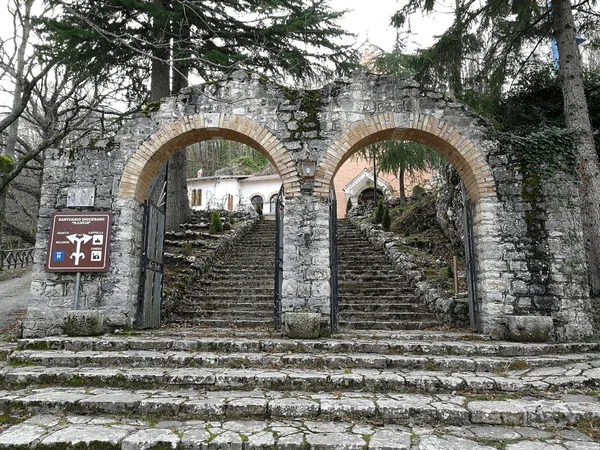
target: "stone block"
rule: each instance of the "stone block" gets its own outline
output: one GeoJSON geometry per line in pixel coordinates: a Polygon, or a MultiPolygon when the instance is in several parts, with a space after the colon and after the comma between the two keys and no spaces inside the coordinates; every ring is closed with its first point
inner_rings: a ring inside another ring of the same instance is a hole
{"type": "Polygon", "coordinates": [[[510,340],[518,342],[546,342],[550,340],[552,336],[553,326],[553,319],[549,316],[507,316],[507,322],[510,340]]]}
{"type": "Polygon", "coordinates": [[[102,334],[102,330],[104,321],[104,311],[98,310],[71,310],[66,313],[65,320],[65,326],[64,330],[67,335],[72,336],[96,336],[102,334]]]}
{"type": "Polygon", "coordinates": [[[284,332],[287,337],[294,339],[316,339],[320,337],[321,319],[321,314],[313,312],[286,312],[284,315],[284,332]]]}

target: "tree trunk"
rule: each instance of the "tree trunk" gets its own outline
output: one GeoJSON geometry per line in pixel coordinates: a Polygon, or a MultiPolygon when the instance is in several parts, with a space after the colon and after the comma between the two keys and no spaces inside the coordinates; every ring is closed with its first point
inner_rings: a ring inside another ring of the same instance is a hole
{"type": "Polygon", "coordinates": [[[575,131],[579,140],[577,148],[578,166],[582,183],[580,190],[583,204],[581,212],[591,292],[594,296],[600,294],[600,169],[598,157],[595,147],[593,133],[584,90],[581,60],[576,41],[575,29],[570,0],[552,0],[552,12],[555,36],[558,48],[560,69],[560,79],[563,96],[565,118],[568,129],[575,131]]]}
{"type": "Polygon", "coordinates": [[[399,188],[399,193],[400,199],[402,202],[406,201],[405,182],[405,171],[403,167],[401,167],[398,172],[399,188]]]}
{"type": "MultiPolygon", "coordinates": [[[[21,13],[22,38],[17,51],[17,58],[15,70],[15,84],[13,94],[12,111],[16,111],[21,103],[22,99],[25,68],[25,53],[28,45],[28,41],[32,27],[30,14],[33,0],[28,0],[24,2],[24,9],[21,13]]],[[[13,161],[15,158],[19,124],[18,117],[9,127],[5,147],[1,154],[10,157],[13,161]]],[[[0,248],[4,240],[4,237],[7,195],[9,187],[7,186],[0,190],[0,248]]],[[[17,30],[15,25],[15,33],[17,30]]]]}
{"type": "Polygon", "coordinates": [[[373,169],[374,189],[373,197],[374,199],[374,203],[376,206],[378,201],[377,184],[377,170],[376,159],[377,157],[374,151],[373,156],[373,169]]]}
{"type": "MultiPolygon", "coordinates": [[[[187,187],[187,153],[185,149],[182,149],[170,159],[168,163],[166,229],[169,231],[179,231],[181,224],[189,221],[191,217],[191,210],[189,206],[187,187]]],[[[179,22],[173,25],[176,29],[174,35],[178,37],[179,42],[173,42],[173,73],[172,94],[177,94],[180,90],[188,85],[188,78],[189,69],[186,63],[178,60],[187,56],[186,50],[187,40],[189,36],[189,26],[184,22],[179,22]]]]}

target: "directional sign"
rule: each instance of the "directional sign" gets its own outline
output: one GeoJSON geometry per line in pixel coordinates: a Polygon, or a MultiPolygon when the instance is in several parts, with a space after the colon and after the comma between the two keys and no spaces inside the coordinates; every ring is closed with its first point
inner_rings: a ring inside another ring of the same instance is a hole
{"type": "Polygon", "coordinates": [[[51,223],[49,244],[45,270],[49,272],[106,272],[108,268],[108,260],[112,214],[107,212],[74,213],[70,212],[59,212],[53,214],[51,223]]]}

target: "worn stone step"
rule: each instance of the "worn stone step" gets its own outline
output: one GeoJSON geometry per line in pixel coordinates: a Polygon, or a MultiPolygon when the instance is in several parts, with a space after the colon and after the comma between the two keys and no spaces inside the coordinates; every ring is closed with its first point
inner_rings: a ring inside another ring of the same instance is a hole
{"type": "MultiPolygon", "coordinates": [[[[393,312],[399,311],[407,312],[423,310],[423,305],[416,302],[393,303],[389,302],[377,302],[373,301],[369,302],[354,302],[351,300],[339,301],[340,312],[372,312],[376,311],[393,312]]],[[[412,296],[406,296],[403,300],[409,300],[412,296]]]]}
{"type": "Polygon", "coordinates": [[[216,304],[220,302],[225,303],[233,303],[237,302],[242,303],[246,303],[254,301],[262,303],[269,302],[269,301],[273,302],[273,294],[271,289],[271,293],[264,292],[260,294],[248,293],[212,294],[208,295],[197,292],[190,292],[182,304],[196,304],[201,305],[205,302],[211,304],[216,304]]]}
{"type": "Polygon", "coordinates": [[[483,356],[391,355],[372,353],[294,353],[273,351],[269,352],[203,352],[159,350],[92,351],[48,350],[22,350],[12,352],[8,357],[9,365],[16,366],[42,365],[47,366],[78,367],[82,366],[153,367],[206,367],[247,368],[251,367],[276,368],[316,368],[339,369],[373,368],[384,369],[458,371],[464,374],[468,372],[493,372],[497,374],[512,372],[518,373],[518,377],[571,376],[568,372],[575,370],[584,371],[583,367],[590,369],[600,367],[600,354],[569,354],[565,355],[513,357],[483,356]]]}
{"type": "Polygon", "coordinates": [[[359,285],[354,285],[348,286],[345,282],[340,282],[338,286],[339,295],[352,296],[360,296],[364,297],[371,296],[391,296],[412,294],[412,291],[408,287],[401,285],[396,286],[387,284],[380,287],[370,286],[362,287],[359,285]]]}
{"type": "Polygon", "coordinates": [[[177,310],[178,317],[183,318],[187,316],[196,318],[201,320],[208,319],[215,320],[217,319],[229,321],[241,321],[252,320],[273,321],[273,304],[269,307],[260,309],[256,308],[253,310],[239,309],[234,305],[230,306],[229,308],[223,307],[216,309],[210,309],[205,305],[194,307],[192,305],[188,306],[184,305],[177,310]]]}
{"type": "Polygon", "coordinates": [[[270,293],[271,297],[274,289],[274,283],[273,281],[269,284],[260,284],[254,283],[254,285],[237,282],[229,284],[227,286],[220,283],[198,289],[194,289],[197,295],[203,295],[207,294],[216,295],[221,295],[226,294],[227,297],[234,297],[241,294],[246,295],[265,295],[270,293]]]}
{"type": "Polygon", "coordinates": [[[204,420],[243,419],[257,420],[274,419],[346,420],[362,422],[407,425],[411,424],[445,426],[485,425],[526,426],[561,428],[581,421],[600,418],[600,403],[592,396],[581,397],[577,400],[561,399],[561,395],[497,400],[481,396],[475,397],[458,395],[383,393],[379,394],[343,393],[309,393],[302,391],[282,393],[257,390],[233,392],[213,391],[200,392],[196,391],[135,390],[106,388],[46,388],[10,392],[0,395],[0,403],[7,414],[23,410],[34,413],[91,415],[96,414],[121,414],[133,417],[153,417],[176,418],[180,421],[200,418],[204,420]]]}
{"type": "Polygon", "coordinates": [[[59,336],[36,339],[22,339],[17,342],[17,348],[24,350],[93,350],[97,351],[156,350],[164,350],[210,352],[262,352],[339,353],[360,353],[477,356],[530,356],[555,355],[559,358],[566,354],[600,353],[600,342],[548,343],[518,343],[498,341],[490,341],[488,337],[476,334],[441,331],[421,331],[417,330],[397,332],[386,330],[341,330],[334,338],[314,340],[293,340],[274,337],[264,331],[256,332],[221,330],[215,329],[183,334],[161,334],[142,332],[121,336],[109,335],[91,338],[59,336]]]}
{"type": "Polygon", "coordinates": [[[274,303],[273,298],[271,301],[259,302],[254,301],[250,302],[241,302],[236,300],[232,301],[225,300],[213,301],[203,301],[199,303],[190,299],[184,299],[180,304],[178,311],[182,312],[187,308],[192,308],[200,306],[206,309],[213,309],[217,308],[224,309],[235,309],[239,311],[248,311],[273,309],[274,303]]]}
{"type": "Polygon", "coordinates": [[[492,373],[476,373],[421,371],[406,371],[386,369],[325,369],[317,370],[296,368],[284,369],[254,368],[237,369],[204,367],[200,368],[146,367],[135,368],[125,367],[54,367],[33,366],[29,367],[8,367],[0,372],[0,378],[5,389],[20,389],[38,386],[104,387],[136,389],[196,389],[207,391],[264,389],[277,391],[340,392],[386,393],[390,392],[413,393],[517,393],[542,394],[567,389],[572,393],[582,393],[591,392],[600,386],[600,368],[579,370],[580,375],[569,377],[565,376],[529,377],[504,376],[492,373]]]}
{"type": "Polygon", "coordinates": [[[259,319],[233,318],[229,319],[225,318],[212,319],[208,318],[203,318],[184,316],[180,317],[176,312],[168,319],[167,323],[172,324],[187,325],[185,326],[204,328],[229,328],[233,330],[237,328],[256,328],[260,329],[265,328],[273,328],[274,326],[273,317],[269,320],[265,319],[263,320],[259,319]]]}
{"type": "MultiPolygon", "coordinates": [[[[419,408],[410,408],[411,412],[419,413],[425,423],[433,423],[432,417],[447,417],[437,424],[435,429],[416,424],[397,425],[388,420],[377,425],[366,422],[352,422],[343,417],[331,421],[299,416],[290,418],[280,413],[311,408],[311,401],[273,400],[275,414],[269,418],[250,420],[237,420],[236,413],[254,409],[258,412],[259,401],[249,397],[244,408],[244,398],[233,398],[223,405],[224,414],[218,419],[187,420],[181,414],[144,418],[132,418],[112,412],[89,415],[72,415],[56,410],[56,414],[39,414],[0,432],[0,449],[58,449],[73,448],[90,450],[197,449],[261,450],[270,449],[299,450],[313,449],[318,450],[414,450],[453,449],[491,450],[502,448],[509,450],[600,450],[600,445],[590,437],[578,431],[579,422],[573,419],[581,417],[580,405],[573,403],[565,404],[576,413],[545,431],[534,419],[531,426],[490,425],[478,421],[478,417],[458,426],[450,423],[460,417],[459,411],[445,411],[437,405],[443,398],[430,402],[429,414],[419,408]],[[178,420],[168,420],[175,416],[178,420]]],[[[549,420],[559,415],[549,406],[541,412],[548,413],[549,420]]],[[[182,403],[182,407],[162,408],[167,411],[186,409],[189,405],[182,403]]],[[[391,415],[392,408],[384,408],[386,415],[391,415]]],[[[533,414],[525,412],[523,416],[535,418],[533,414]]],[[[148,401],[142,409],[146,410],[152,403],[148,401]]],[[[164,403],[168,406],[170,398],[165,396],[164,403]]],[[[556,410],[563,405],[554,403],[556,410]]]]}
{"type": "Polygon", "coordinates": [[[354,293],[340,293],[338,297],[339,303],[368,304],[391,304],[404,303],[408,300],[417,304],[419,304],[417,299],[413,294],[407,293],[387,295],[361,295],[354,293]]]}
{"type": "Polygon", "coordinates": [[[423,330],[437,327],[440,324],[436,321],[399,321],[371,320],[346,320],[342,317],[340,317],[339,326],[350,329],[359,329],[366,330],[371,329],[394,330],[423,330]]]}
{"type": "Polygon", "coordinates": [[[405,322],[435,322],[435,318],[434,315],[425,311],[397,311],[391,312],[383,310],[373,311],[350,311],[342,310],[340,313],[340,322],[367,321],[373,321],[396,322],[400,323],[405,322]]]}

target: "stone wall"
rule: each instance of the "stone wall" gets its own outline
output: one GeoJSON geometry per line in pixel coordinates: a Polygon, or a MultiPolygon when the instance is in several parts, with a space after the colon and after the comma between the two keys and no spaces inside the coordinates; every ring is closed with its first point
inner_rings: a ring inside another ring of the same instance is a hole
{"type": "Polygon", "coordinates": [[[133,323],[138,292],[142,218],[141,205],[158,170],[169,157],[191,143],[208,139],[225,138],[247,143],[266,156],[282,178],[286,199],[284,231],[284,294],[282,302],[283,312],[320,311],[324,322],[328,322],[330,309],[328,193],[335,173],[350,156],[368,144],[388,139],[408,139],[431,146],[455,166],[464,182],[473,207],[478,296],[483,331],[499,339],[506,336],[505,316],[526,313],[531,316],[551,314],[555,321],[555,337],[561,339],[584,337],[591,331],[587,314],[590,299],[576,288],[582,284],[581,259],[562,259],[562,252],[580,246],[580,228],[575,211],[561,195],[562,188],[547,193],[543,203],[522,196],[523,178],[509,148],[494,138],[489,124],[454,100],[408,80],[363,73],[312,91],[295,90],[276,85],[257,76],[236,72],[230,80],[188,88],[179,95],[163,99],[159,107],[150,104],[147,112],[127,123],[112,143],[101,141],[80,148],[49,151],[44,175],[33,296],[26,324],[35,333],[58,333],[54,320],[45,317],[62,314],[71,304],[73,275],[44,274],[43,269],[50,213],[65,209],[66,189],[76,185],[95,186],[97,199],[93,209],[114,211],[109,273],[84,275],[84,307],[106,309],[109,322],[115,326],[133,323]],[[315,177],[305,177],[300,171],[301,162],[309,160],[316,164],[315,177]],[[535,217],[542,217],[545,233],[534,234],[535,217]],[[536,261],[547,261],[552,282],[546,283],[545,267],[536,267],[536,261]],[[539,211],[534,217],[527,211],[539,211]]]}

